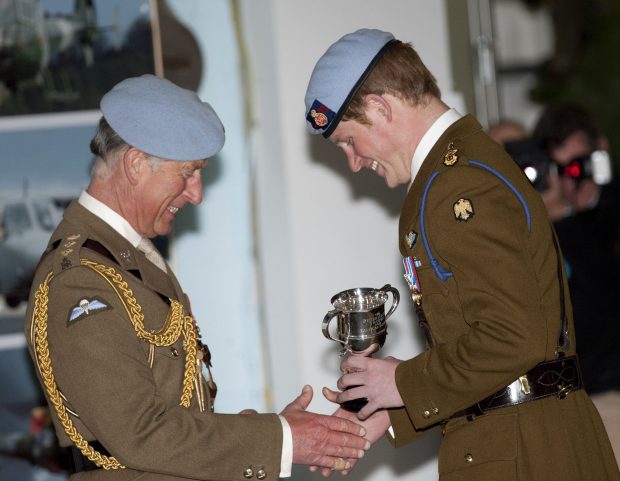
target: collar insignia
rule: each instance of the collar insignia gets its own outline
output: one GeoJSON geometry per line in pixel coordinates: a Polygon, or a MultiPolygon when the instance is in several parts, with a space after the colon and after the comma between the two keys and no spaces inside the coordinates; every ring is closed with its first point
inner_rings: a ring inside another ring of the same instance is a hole
{"type": "Polygon", "coordinates": [[[456,202],[454,203],[453,207],[455,216],[457,220],[462,221],[467,221],[474,216],[474,210],[473,205],[470,200],[461,198],[456,202]]]}
{"type": "Polygon", "coordinates": [[[418,234],[414,231],[410,231],[409,233],[405,234],[404,238],[407,245],[410,249],[414,246],[417,240],[417,238],[418,234]]]}
{"type": "Polygon", "coordinates": [[[85,298],[79,301],[77,306],[73,307],[69,315],[68,322],[69,324],[73,323],[90,315],[98,312],[110,309],[110,306],[101,300],[96,298],[89,300],[85,298]]]}
{"type": "Polygon", "coordinates": [[[458,149],[456,148],[455,147],[453,143],[448,144],[448,150],[446,154],[444,155],[444,159],[443,163],[447,166],[451,166],[455,164],[458,160],[458,149]]]}
{"type": "Polygon", "coordinates": [[[322,129],[326,128],[328,124],[332,121],[335,116],[335,112],[330,109],[319,101],[320,100],[315,100],[312,105],[308,113],[306,118],[311,124],[314,129],[322,129]]]}

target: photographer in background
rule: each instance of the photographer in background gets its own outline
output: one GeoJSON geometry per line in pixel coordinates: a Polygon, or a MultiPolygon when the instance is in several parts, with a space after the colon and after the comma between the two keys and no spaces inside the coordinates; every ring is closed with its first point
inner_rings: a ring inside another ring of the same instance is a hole
{"type": "Polygon", "coordinates": [[[599,132],[591,115],[584,109],[571,105],[549,106],[542,114],[533,132],[532,141],[546,153],[546,174],[537,187],[541,194],[557,233],[566,264],[573,307],[577,345],[585,386],[601,415],[614,449],[616,459],[620,460],[620,357],[617,350],[620,343],[620,315],[616,296],[620,295],[620,279],[618,275],[620,264],[620,193],[617,182],[611,180],[611,164],[609,160],[607,139],[599,132]]]}

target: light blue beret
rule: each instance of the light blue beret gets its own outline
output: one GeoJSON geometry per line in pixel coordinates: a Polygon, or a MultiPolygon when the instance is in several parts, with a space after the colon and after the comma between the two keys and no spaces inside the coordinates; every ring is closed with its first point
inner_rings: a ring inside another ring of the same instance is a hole
{"type": "Polygon", "coordinates": [[[345,113],[351,100],[376,63],[380,59],[385,47],[395,39],[391,33],[373,29],[361,29],[344,36],[330,46],[317,63],[311,76],[305,97],[305,110],[308,130],[314,134],[322,134],[325,138],[329,137],[345,113]]]}
{"type": "Polygon", "coordinates": [[[192,91],[182,88],[167,80],[148,74],[123,80],[103,96],[100,105],[103,115],[109,124],[126,143],[148,154],[170,160],[185,161],[192,161],[205,159],[214,155],[223,147],[225,139],[224,128],[216,113],[208,103],[204,102],[192,91]]]}

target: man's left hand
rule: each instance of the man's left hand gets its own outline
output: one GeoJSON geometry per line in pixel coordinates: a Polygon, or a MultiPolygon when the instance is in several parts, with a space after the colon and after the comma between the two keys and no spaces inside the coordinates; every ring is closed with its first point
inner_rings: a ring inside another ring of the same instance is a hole
{"type": "Polygon", "coordinates": [[[356,356],[348,356],[341,362],[341,370],[346,373],[338,379],[337,385],[343,392],[337,393],[336,402],[341,403],[347,401],[364,397],[368,399],[368,403],[356,414],[361,421],[367,418],[378,409],[400,407],[404,404],[396,385],[395,376],[396,368],[402,361],[392,357],[388,357],[384,359],[375,359],[370,357],[356,356]]]}

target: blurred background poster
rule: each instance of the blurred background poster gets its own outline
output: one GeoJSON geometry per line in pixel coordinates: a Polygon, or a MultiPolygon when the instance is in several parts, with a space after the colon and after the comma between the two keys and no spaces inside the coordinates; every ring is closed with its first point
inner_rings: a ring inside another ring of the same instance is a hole
{"type": "Polygon", "coordinates": [[[154,71],[151,19],[151,3],[147,0],[0,0],[0,115],[15,115],[97,109],[101,95],[123,78],[154,71]]]}

